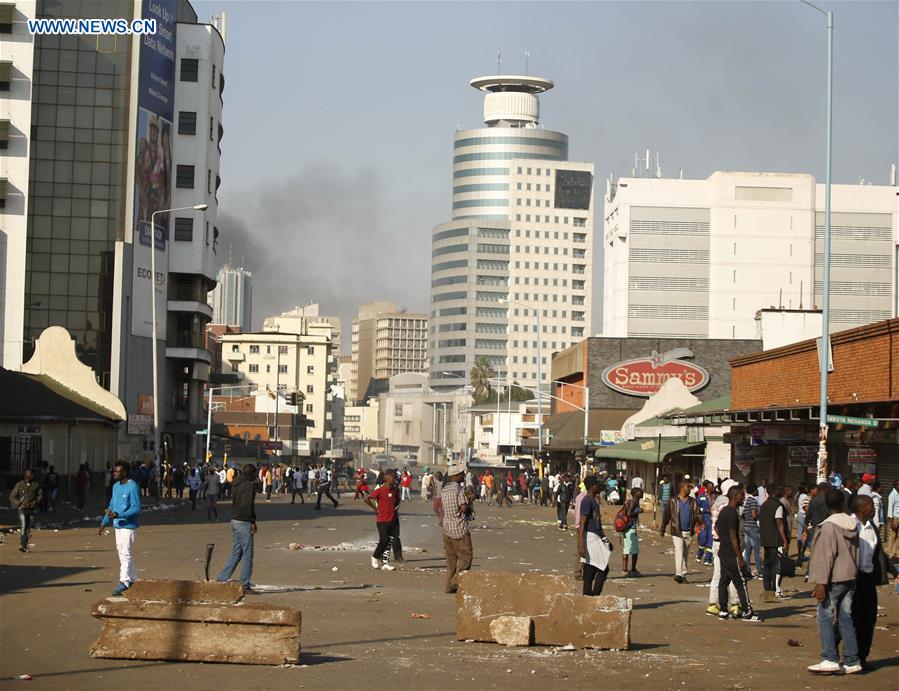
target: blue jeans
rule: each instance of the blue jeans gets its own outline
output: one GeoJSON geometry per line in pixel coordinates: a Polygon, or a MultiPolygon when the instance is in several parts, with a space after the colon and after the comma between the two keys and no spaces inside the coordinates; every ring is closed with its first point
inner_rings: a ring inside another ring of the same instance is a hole
{"type": "Polygon", "coordinates": [[[236,568],[238,563],[242,561],[241,580],[244,587],[249,587],[253,564],[253,542],[252,523],[245,521],[231,519],[233,548],[229,559],[217,577],[217,581],[221,582],[228,581],[236,568]]]}
{"type": "Polygon", "coordinates": [[[817,605],[817,621],[822,647],[822,659],[838,663],[840,659],[836,634],[837,628],[843,643],[843,652],[844,664],[849,665],[857,664],[859,659],[856,636],[851,613],[853,597],[857,583],[853,580],[831,584],[827,591],[827,598],[817,605]]]}
{"type": "Polygon", "coordinates": [[[756,568],[756,572],[762,574],[760,536],[758,527],[752,527],[746,528],[744,525],[744,546],[743,557],[747,566],[752,562],[751,557],[754,553],[754,560],[756,568]]]}

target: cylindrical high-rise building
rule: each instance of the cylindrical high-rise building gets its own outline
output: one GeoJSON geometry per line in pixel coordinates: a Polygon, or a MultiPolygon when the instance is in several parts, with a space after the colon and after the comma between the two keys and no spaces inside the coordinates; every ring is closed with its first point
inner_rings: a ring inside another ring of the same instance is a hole
{"type": "Polygon", "coordinates": [[[484,93],[484,128],[458,131],[454,138],[452,220],[433,228],[432,240],[431,306],[428,344],[432,387],[451,387],[468,378],[472,366],[482,357],[504,378],[535,387],[538,351],[543,363],[542,380],[547,382],[550,355],[583,336],[589,325],[590,258],[592,246],[592,164],[568,162],[568,135],[539,127],[539,95],[554,87],[552,81],[538,77],[501,75],[474,78],[470,85],[484,93]],[[541,310],[543,338],[536,338],[535,310],[541,310]],[[530,310],[504,300],[525,302],[530,310]]]}
{"type": "Polygon", "coordinates": [[[485,93],[484,116],[486,127],[459,131],[454,138],[453,179],[453,219],[476,218],[495,220],[509,220],[509,182],[511,161],[518,159],[567,161],[568,153],[568,136],[562,133],[538,128],[539,116],[539,104],[538,95],[552,88],[554,83],[546,79],[523,76],[492,76],[476,78],[470,84],[485,93]]]}

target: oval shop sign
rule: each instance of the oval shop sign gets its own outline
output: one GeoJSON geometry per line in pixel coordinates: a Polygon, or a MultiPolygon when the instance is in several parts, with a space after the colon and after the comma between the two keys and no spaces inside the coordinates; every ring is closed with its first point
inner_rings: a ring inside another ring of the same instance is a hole
{"type": "Polygon", "coordinates": [[[678,348],[662,353],[653,351],[651,356],[623,361],[607,367],[602,373],[602,380],[609,388],[627,395],[649,397],[656,393],[666,381],[672,378],[680,378],[691,393],[709,384],[710,376],[707,370],[693,363],[685,361],[681,358],[693,357],[693,352],[686,348],[678,348]]]}

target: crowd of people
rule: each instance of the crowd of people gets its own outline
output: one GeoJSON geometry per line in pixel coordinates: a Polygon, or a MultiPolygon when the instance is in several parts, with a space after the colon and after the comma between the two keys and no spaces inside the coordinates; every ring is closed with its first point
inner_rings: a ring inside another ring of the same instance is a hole
{"type": "MultiPolygon", "coordinates": [[[[762,621],[749,596],[748,582],[761,579],[764,602],[772,603],[788,598],[783,582],[805,564],[805,578],[816,601],[822,660],[807,669],[818,674],[855,673],[865,669],[874,634],[877,611],[877,587],[899,576],[889,557],[899,557],[899,481],[886,498],[873,475],[844,479],[835,472],[827,481],[808,487],[722,480],[693,483],[687,475],[674,487],[664,475],[656,492],[661,512],[658,533],[672,537],[675,583],[687,584],[689,556],[695,539],[696,562],[711,571],[706,614],[722,620],[762,621]]],[[[447,567],[445,593],[456,593],[459,575],[471,567],[473,555],[471,531],[476,503],[502,508],[516,502],[555,507],[558,528],[566,530],[571,512],[576,532],[577,573],[585,595],[600,596],[610,572],[614,550],[621,550],[622,577],[639,578],[640,538],[638,528],[644,508],[644,480],[632,477],[629,491],[623,479],[602,474],[586,476],[486,469],[478,473],[457,463],[444,474],[423,469],[420,498],[430,501],[442,534],[447,567]],[[600,508],[603,502],[616,508],[611,526],[618,540],[607,537],[600,508]]],[[[226,582],[241,565],[240,581],[248,592],[251,588],[256,496],[291,495],[291,502],[315,496],[318,510],[325,495],[337,509],[341,486],[335,468],[323,463],[304,467],[266,463],[235,465],[162,466],[162,486],[166,494],[182,498],[186,488],[192,511],[204,500],[208,521],[218,521],[218,501],[231,496],[232,551],[217,580],[226,582]]],[[[99,531],[112,524],[121,568],[116,595],[128,589],[137,577],[133,556],[143,496],[154,496],[152,468],[120,461],[107,469],[107,501],[99,531]]],[[[413,475],[409,469],[359,469],[354,472],[355,495],[375,512],[378,543],[371,557],[371,568],[393,572],[390,560],[404,561],[400,529],[400,504],[412,498],[413,475]]],[[[55,512],[59,479],[51,465],[42,464],[26,471],[9,496],[11,505],[17,508],[21,524],[20,551],[27,551],[36,512],[55,512]]],[[[85,484],[90,484],[89,468],[81,467],[85,484]]]]}

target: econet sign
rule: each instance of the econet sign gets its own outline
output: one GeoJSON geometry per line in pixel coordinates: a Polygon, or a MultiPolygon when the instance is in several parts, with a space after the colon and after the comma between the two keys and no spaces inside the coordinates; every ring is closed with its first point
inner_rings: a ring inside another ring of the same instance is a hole
{"type": "Polygon", "coordinates": [[[686,348],[676,348],[662,353],[652,352],[652,356],[623,361],[607,367],[602,373],[602,380],[609,388],[627,395],[649,397],[656,393],[667,380],[674,378],[681,379],[688,390],[692,392],[703,388],[710,382],[710,375],[705,369],[693,363],[685,361],[681,358],[693,357],[693,352],[686,348]]]}

